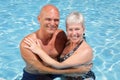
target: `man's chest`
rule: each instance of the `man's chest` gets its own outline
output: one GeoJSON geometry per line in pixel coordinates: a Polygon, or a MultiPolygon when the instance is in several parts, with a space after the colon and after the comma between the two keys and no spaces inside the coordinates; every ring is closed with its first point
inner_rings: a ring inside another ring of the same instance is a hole
{"type": "Polygon", "coordinates": [[[45,52],[51,57],[53,58],[57,58],[57,57],[59,54],[55,47],[53,46],[55,45],[46,45],[48,46],[44,46],[42,47],[45,52]]]}

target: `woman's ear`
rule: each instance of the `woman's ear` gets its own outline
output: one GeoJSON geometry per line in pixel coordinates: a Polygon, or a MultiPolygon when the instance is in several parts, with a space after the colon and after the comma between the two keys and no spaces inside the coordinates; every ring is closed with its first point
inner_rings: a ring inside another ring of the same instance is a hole
{"type": "Polygon", "coordinates": [[[82,28],[83,26],[83,30],[85,33],[85,25],[83,23],[82,28]]]}

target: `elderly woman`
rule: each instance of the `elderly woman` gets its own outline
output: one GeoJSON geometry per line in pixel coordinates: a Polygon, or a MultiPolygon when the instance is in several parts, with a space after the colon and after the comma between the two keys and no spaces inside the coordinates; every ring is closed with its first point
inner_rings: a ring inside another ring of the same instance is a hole
{"type": "MultiPolygon", "coordinates": [[[[27,38],[25,39],[25,43],[28,44],[24,47],[30,49],[32,51],[36,54],[46,63],[52,67],[56,68],[57,69],[74,68],[79,68],[79,67],[88,65],[92,64],[93,55],[93,51],[91,47],[89,45],[84,39],[85,28],[84,23],[84,19],[82,14],[78,12],[71,12],[73,13],[69,14],[66,20],[66,29],[67,33],[68,41],[66,44],[66,46],[61,55],[60,54],[59,62],[55,60],[48,56],[48,54],[44,53],[46,52],[42,50],[41,41],[39,40],[32,40],[31,38],[27,38]]],[[[68,74],[64,74],[64,79],[67,80],[95,80],[95,76],[93,72],[92,71],[88,71],[90,72],[79,74],[81,73],[68,74]]]]}

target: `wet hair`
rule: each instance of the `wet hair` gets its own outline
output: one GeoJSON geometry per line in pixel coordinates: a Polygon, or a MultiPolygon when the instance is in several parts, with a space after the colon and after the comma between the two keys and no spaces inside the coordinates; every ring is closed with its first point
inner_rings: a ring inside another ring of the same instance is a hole
{"type": "Polygon", "coordinates": [[[68,15],[66,19],[66,24],[74,24],[79,23],[84,24],[84,18],[82,14],[76,11],[77,12],[73,12],[68,15]]]}

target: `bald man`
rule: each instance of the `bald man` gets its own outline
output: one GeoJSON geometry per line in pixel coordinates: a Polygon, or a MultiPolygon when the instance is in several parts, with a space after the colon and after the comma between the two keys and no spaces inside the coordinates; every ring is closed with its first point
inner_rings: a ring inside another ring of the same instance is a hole
{"type": "Polygon", "coordinates": [[[78,69],[74,69],[58,70],[54,69],[49,66],[42,61],[39,57],[29,50],[23,47],[26,45],[24,41],[25,38],[29,38],[29,37],[35,40],[37,40],[37,39],[42,41],[42,43],[40,44],[45,52],[51,57],[56,60],[57,60],[57,59],[62,52],[65,46],[65,44],[67,40],[67,38],[63,30],[58,29],[59,21],[60,17],[59,16],[59,10],[54,6],[49,4],[47,5],[46,5],[42,8],[38,17],[38,20],[40,24],[40,29],[35,32],[30,34],[24,38],[21,42],[20,47],[21,55],[24,60],[26,64],[26,66],[23,70],[23,75],[22,80],[52,80],[54,79],[54,75],[49,75],[52,74],[63,74],[79,72],[85,72],[89,71],[89,68],[82,67],[78,69]]]}

